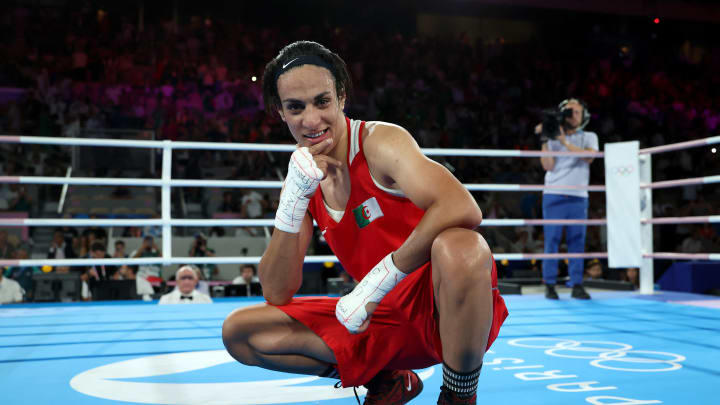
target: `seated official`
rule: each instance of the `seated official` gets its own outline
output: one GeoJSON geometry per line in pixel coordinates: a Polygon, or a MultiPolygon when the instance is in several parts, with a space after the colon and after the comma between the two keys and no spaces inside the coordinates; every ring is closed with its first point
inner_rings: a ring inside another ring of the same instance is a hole
{"type": "Polygon", "coordinates": [[[182,265],[177,271],[175,275],[176,285],[173,291],[162,296],[159,301],[159,304],[183,304],[206,303],[212,303],[212,299],[207,295],[195,289],[199,280],[199,269],[193,265],[182,265]]]}
{"type": "Polygon", "coordinates": [[[240,275],[232,280],[232,284],[225,287],[225,296],[262,296],[262,289],[257,274],[256,266],[252,264],[244,264],[240,266],[240,275]]]}
{"type": "Polygon", "coordinates": [[[7,278],[3,276],[2,271],[0,271],[0,304],[5,304],[19,302],[23,302],[24,291],[21,287],[19,283],[14,280],[7,278]]]}
{"type": "MultiPolygon", "coordinates": [[[[87,276],[88,281],[91,286],[100,281],[113,280],[120,279],[117,266],[109,265],[91,265],[86,268],[85,273],[87,276]]],[[[106,249],[104,244],[100,242],[96,242],[91,245],[91,249],[87,258],[94,259],[108,259],[112,257],[106,253],[106,249]]]]}
{"type": "Polygon", "coordinates": [[[257,276],[257,271],[255,266],[251,264],[245,264],[240,266],[240,275],[236,277],[232,280],[232,284],[237,285],[259,283],[259,280],[257,276]]]}

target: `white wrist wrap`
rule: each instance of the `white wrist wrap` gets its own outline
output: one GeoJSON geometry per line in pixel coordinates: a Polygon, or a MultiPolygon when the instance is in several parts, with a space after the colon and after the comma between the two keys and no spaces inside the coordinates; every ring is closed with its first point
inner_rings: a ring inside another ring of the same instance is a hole
{"type": "Polygon", "coordinates": [[[280,197],[278,209],[275,217],[274,226],[279,230],[291,233],[299,233],[309,202],[309,198],[316,190],[324,175],[315,162],[307,147],[300,147],[291,156],[288,168],[288,173],[285,179],[282,191],[280,197]]]}
{"type": "Polygon", "coordinates": [[[407,274],[402,272],[395,266],[390,253],[377,264],[360,282],[351,292],[340,299],[336,305],[336,318],[352,333],[356,333],[368,316],[366,310],[365,305],[370,302],[379,303],[407,274]]]}

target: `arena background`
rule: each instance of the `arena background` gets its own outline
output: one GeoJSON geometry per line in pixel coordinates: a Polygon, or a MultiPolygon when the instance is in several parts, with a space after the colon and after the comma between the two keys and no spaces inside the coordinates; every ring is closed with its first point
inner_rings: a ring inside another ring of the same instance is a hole
{"type": "MultiPolygon", "coordinates": [[[[408,128],[422,148],[538,150],[540,140],[531,132],[544,110],[573,95],[586,101],[593,116],[588,129],[597,133],[601,144],[637,140],[645,148],[718,136],[720,124],[720,6],[709,0],[544,1],[518,0],[311,2],[90,1],[4,1],[0,6],[0,134],[8,136],[290,144],[291,138],[279,118],[263,110],[259,80],[265,63],[285,44],[298,39],[315,40],[338,52],[349,64],[355,87],[346,112],[350,117],[393,122],[408,128]]],[[[596,300],[589,304],[542,301],[539,260],[500,261],[499,268],[513,315],[498,344],[507,357],[526,359],[518,350],[590,351],[597,365],[624,357],[635,367],[648,361],[660,368],[686,358],[680,377],[664,370],[665,379],[623,379],[628,397],[682,404],[681,388],[659,390],[685,381],[694,403],[713,403],[706,391],[720,370],[707,362],[719,356],[715,344],[720,272],[718,261],[654,259],[654,279],[663,295],[642,299],[634,295],[640,281],[601,259],[602,275],[585,281],[596,300]],[[538,327],[564,325],[554,336],[539,336],[538,327]],[[636,358],[628,355],[628,347],[653,352],[636,358]]],[[[93,403],[98,399],[69,382],[85,370],[127,359],[222,348],[217,329],[230,309],[257,301],[225,297],[225,285],[239,275],[238,263],[207,267],[208,284],[216,302],[208,312],[181,313],[149,306],[138,296],[117,295],[130,301],[56,304],[48,301],[83,301],[72,287],[61,298],[51,285],[35,292],[34,276],[84,272],[83,266],[3,266],[4,276],[18,279],[26,289],[25,302],[0,309],[0,367],[13,377],[0,384],[10,394],[11,402],[50,403],[52,394],[69,401],[93,403]],[[43,369],[53,373],[47,392],[34,391],[20,380],[43,369]],[[96,333],[85,336],[87,325],[110,325],[96,333]],[[140,349],[148,342],[161,342],[162,348],[140,349]]],[[[0,260],[47,259],[56,226],[10,226],[10,222],[25,218],[160,219],[160,187],[17,184],[7,179],[28,176],[158,179],[162,170],[162,153],[151,149],[37,145],[1,142],[0,152],[0,260]]],[[[173,151],[172,178],[202,180],[281,180],[289,154],[281,152],[185,149],[173,151]]],[[[172,219],[271,219],[278,189],[179,187],[171,189],[172,219]]],[[[433,156],[466,184],[542,184],[544,173],[537,158],[433,156]]],[[[199,233],[218,256],[260,256],[272,227],[173,227],[172,256],[186,256],[199,233]]],[[[61,236],[75,257],[86,257],[92,241],[102,242],[113,257],[117,240],[123,240],[127,256],[150,234],[161,249],[160,226],[63,227],[61,236]]],[[[712,183],[652,191],[654,217],[718,216],[719,188],[712,183]]],[[[718,145],[667,152],[653,158],[652,181],[720,175],[718,145]]],[[[720,225],[707,223],[654,225],[655,251],[683,253],[720,253],[720,225]]],[[[485,219],[542,219],[540,192],[474,191],[485,219]]],[[[541,253],[542,226],[487,227],[482,230],[495,253],[541,253]]],[[[336,263],[306,263],[302,294],[339,293],[345,285],[336,263]]],[[[588,226],[586,252],[606,251],[606,226],[588,226]]],[[[176,265],[163,265],[149,304],[172,286],[176,265]]],[[[229,371],[247,377],[234,363],[188,379],[197,382],[215,382],[229,371]]],[[[590,193],[590,219],[605,218],[604,194],[590,193]]],[[[538,387],[536,403],[573,403],[578,398],[548,397],[545,387],[538,387]]],[[[605,170],[599,159],[591,165],[591,184],[605,184],[605,170]]],[[[490,370],[492,384],[514,392],[516,381],[497,374],[490,370]]],[[[318,233],[309,254],[331,254],[318,233]]],[[[620,386],[616,376],[594,375],[592,379],[620,386]]],[[[154,376],[134,376],[146,382],[163,382],[154,376]]],[[[108,394],[107,400],[135,402],[108,394]]],[[[566,371],[567,362],[551,366],[566,371]]]]}

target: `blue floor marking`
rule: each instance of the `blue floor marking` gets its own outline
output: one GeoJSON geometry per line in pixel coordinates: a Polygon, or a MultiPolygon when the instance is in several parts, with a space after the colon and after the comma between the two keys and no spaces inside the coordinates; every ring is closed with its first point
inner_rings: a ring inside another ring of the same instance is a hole
{"type": "MultiPolygon", "coordinates": [[[[235,308],[260,302],[256,300],[217,300],[213,305],[159,306],[145,303],[17,305],[0,307],[0,390],[3,404],[135,404],[139,403],[234,404],[354,404],[352,391],[333,389],[334,381],[247,367],[226,357],[220,334],[223,320],[235,308]]],[[[709,405],[718,403],[716,386],[720,372],[720,309],[666,303],[661,296],[643,297],[630,293],[596,293],[591,301],[571,300],[563,293],[560,301],[548,301],[539,296],[506,296],[511,313],[490,353],[486,355],[478,393],[478,403],[538,405],[557,404],[619,403],[632,400],[647,403],[709,405]]],[[[422,371],[427,376],[423,393],[410,404],[435,404],[442,380],[439,365],[422,371]]],[[[712,299],[708,297],[668,295],[669,300],[712,299]]]]}

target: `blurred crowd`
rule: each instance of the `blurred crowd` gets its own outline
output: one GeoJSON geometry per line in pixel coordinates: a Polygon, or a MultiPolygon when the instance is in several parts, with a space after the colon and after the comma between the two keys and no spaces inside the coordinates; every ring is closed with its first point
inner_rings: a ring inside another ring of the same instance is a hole
{"type": "MultiPolygon", "coordinates": [[[[467,35],[423,36],[416,33],[361,29],[355,26],[303,25],[282,29],[260,21],[239,22],[215,15],[196,15],[139,23],[135,10],[107,12],[86,2],[77,7],[40,7],[1,5],[0,86],[7,89],[0,100],[0,133],[74,138],[88,131],[107,129],[136,129],[139,138],[221,142],[290,143],[291,138],[277,115],[263,110],[260,82],[264,66],[284,45],[299,38],[319,41],[340,54],[348,64],[355,86],[347,107],[349,117],[394,122],[406,127],[423,148],[540,149],[532,128],[539,122],[541,111],[572,95],[586,101],[593,116],[588,129],[597,133],[601,143],[638,140],[643,148],[716,135],[720,124],[720,46],[600,23],[575,31],[572,37],[551,29],[524,42],[506,42],[504,38],[474,38],[467,35]]],[[[174,178],[201,179],[227,168],[231,171],[219,179],[277,179],[287,166],[287,156],[253,152],[184,151],[173,163],[174,178]]],[[[537,159],[438,157],[464,183],[541,184],[544,173],[537,159]]],[[[1,144],[0,175],[64,176],[72,156],[67,149],[1,144]]],[[[720,158],[706,147],[653,156],[654,181],[718,174],[720,158]]],[[[717,188],[694,186],[667,190],[655,197],[655,216],[710,215],[720,200],[717,188]]],[[[711,225],[657,226],[659,251],[720,252],[719,228],[711,225]]],[[[539,193],[481,193],[474,193],[486,218],[541,218],[539,193]]],[[[204,214],[235,213],[242,218],[273,217],[277,193],[229,189],[204,214]]],[[[542,228],[487,229],[488,237],[496,252],[542,252],[542,228]]],[[[42,187],[34,202],[24,186],[0,184],[0,210],[32,213],[32,206],[59,192],[59,186],[42,187]]],[[[605,251],[605,227],[588,227],[587,251],[605,251]]],[[[590,204],[591,218],[604,218],[604,197],[593,193],[590,204]]],[[[591,185],[605,183],[602,163],[592,165],[591,185]]],[[[187,189],[188,202],[207,200],[206,189],[187,189]]],[[[72,247],[77,258],[85,256],[92,243],[72,247]]],[[[15,250],[1,250],[9,244],[0,237],[0,252],[5,259],[15,250]]],[[[72,174],[94,176],[108,173],[91,171],[72,174]]],[[[122,176],[121,167],[112,174],[122,176]]]]}

